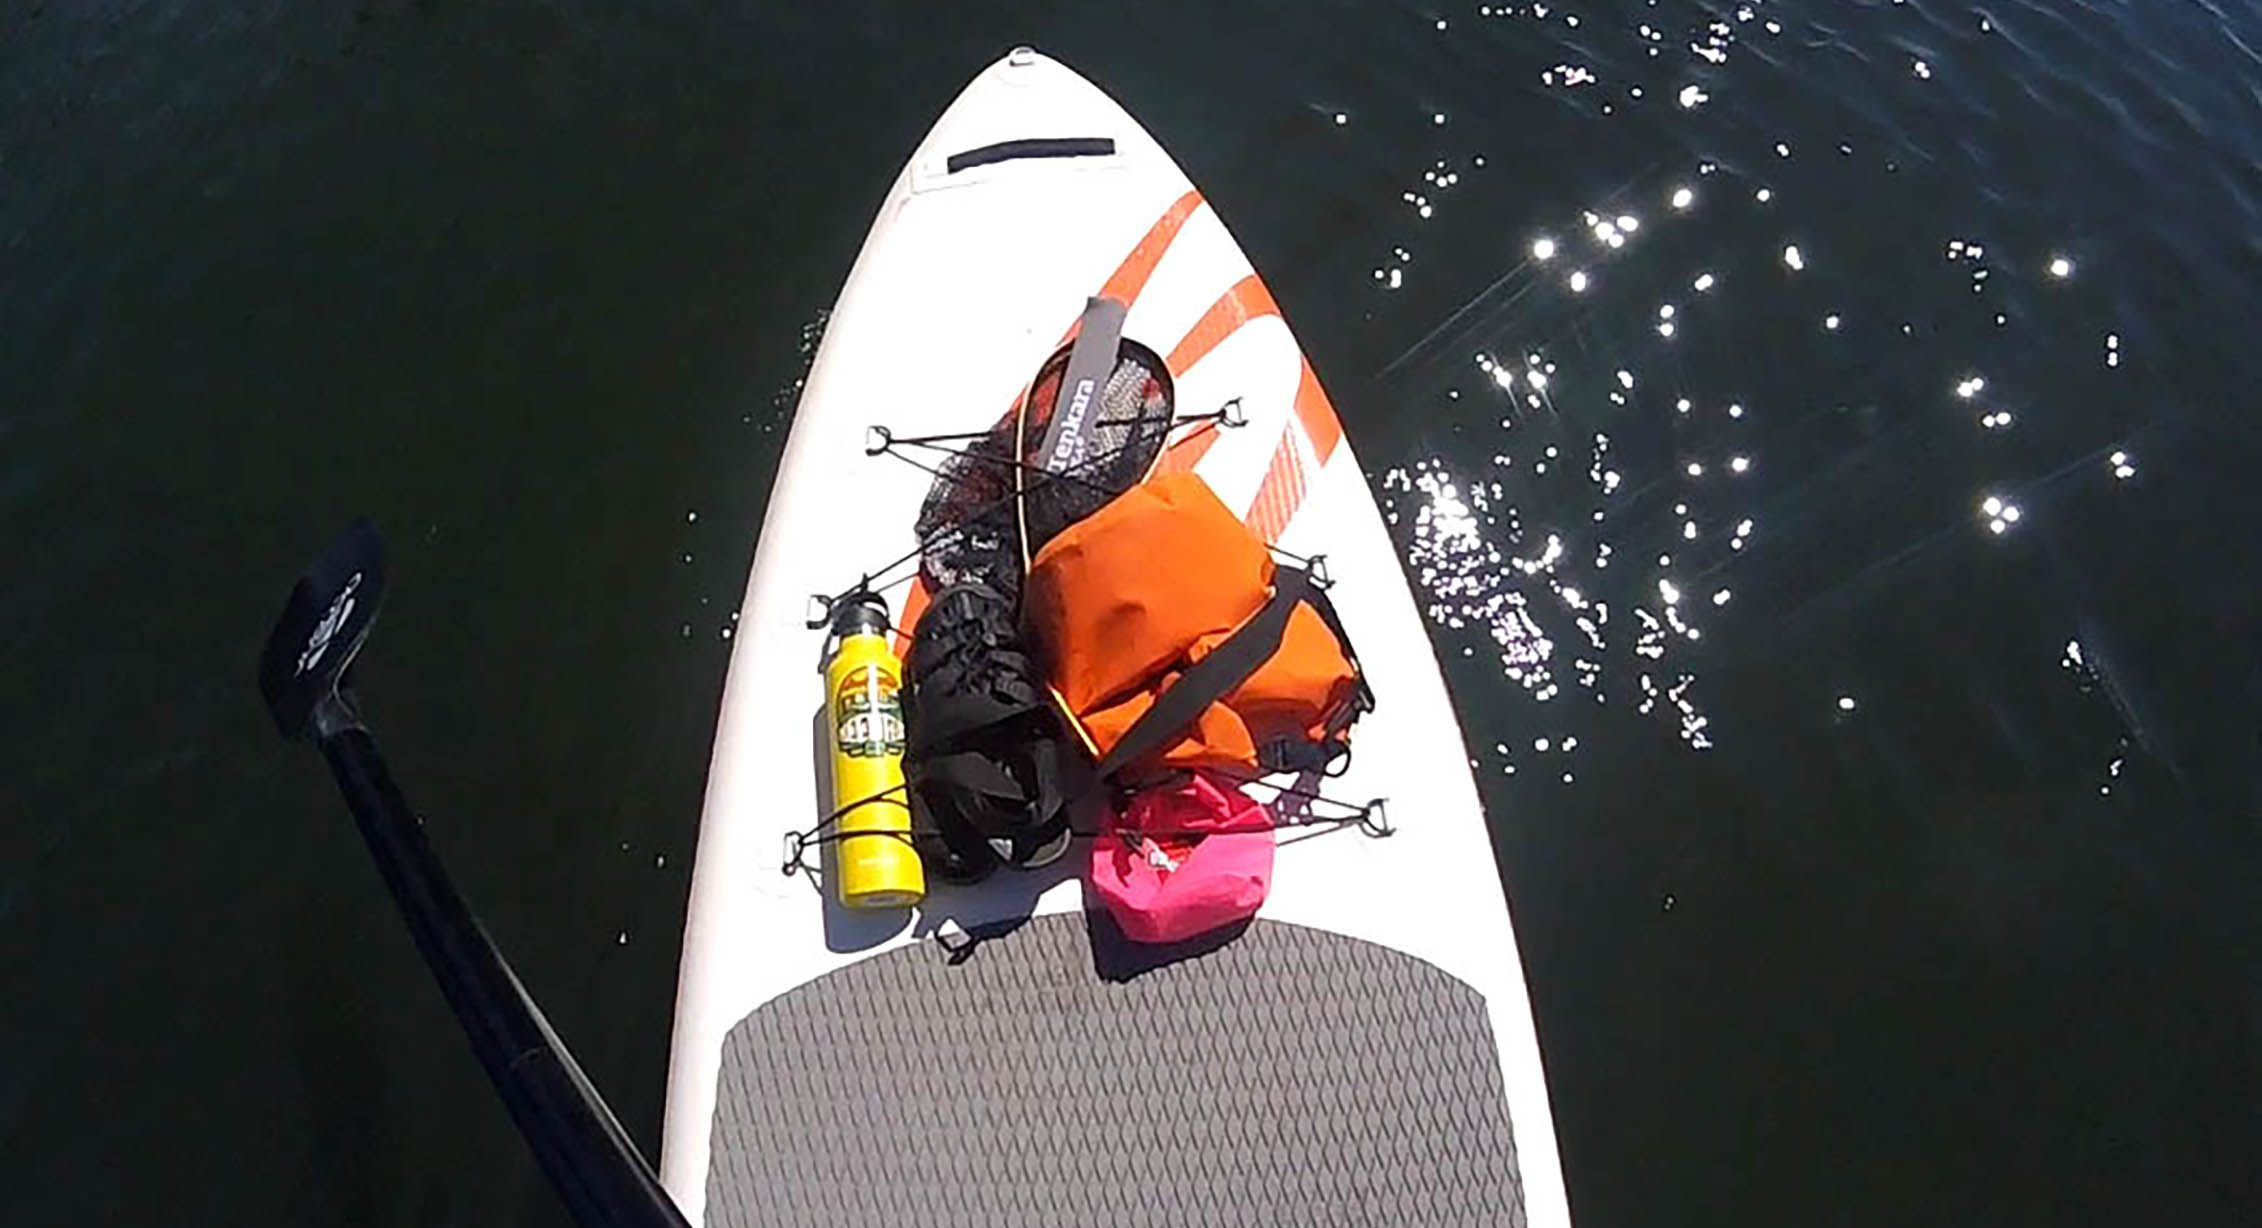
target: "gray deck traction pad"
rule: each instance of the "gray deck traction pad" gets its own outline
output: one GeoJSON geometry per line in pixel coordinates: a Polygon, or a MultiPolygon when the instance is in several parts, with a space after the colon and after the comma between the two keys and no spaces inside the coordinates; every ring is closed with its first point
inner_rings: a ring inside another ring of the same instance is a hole
{"type": "Polygon", "coordinates": [[[933,939],[866,958],[781,995],[733,1026],[723,1046],[708,1181],[706,1224],[895,1228],[1089,1225],[1524,1225],[1525,1218],[1497,1046],[1479,993],[1417,957],[1355,938],[1272,920],[1171,949],[1132,945],[1101,915],[1065,913],[980,932],[953,951],[933,939]]]}

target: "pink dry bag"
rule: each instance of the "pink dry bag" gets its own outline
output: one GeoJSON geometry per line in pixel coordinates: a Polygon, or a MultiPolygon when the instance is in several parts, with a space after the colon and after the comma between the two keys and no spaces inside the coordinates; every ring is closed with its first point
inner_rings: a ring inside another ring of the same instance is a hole
{"type": "Polygon", "coordinates": [[[1254,916],[1266,897],[1274,859],[1274,820],[1267,807],[1246,795],[1231,779],[1197,768],[1181,783],[1146,788],[1133,795],[1120,815],[1109,813],[1093,846],[1090,882],[1107,910],[1129,939],[1147,943],[1177,942],[1254,916]]]}

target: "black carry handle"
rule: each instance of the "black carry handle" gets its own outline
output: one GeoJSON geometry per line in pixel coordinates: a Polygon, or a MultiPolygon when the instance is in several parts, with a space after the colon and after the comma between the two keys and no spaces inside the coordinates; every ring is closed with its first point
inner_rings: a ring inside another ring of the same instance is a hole
{"type": "Polygon", "coordinates": [[[686,1220],[457,891],[342,685],[375,617],[384,577],[382,543],[368,523],[359,521],[318,558],[297,584],[263,651],[259,684],[278,727],[287,738],[311,737],[317,742],[404,921],[489,1077],[567,1209],[584,1228],[688,1228],[686,1220]]]}

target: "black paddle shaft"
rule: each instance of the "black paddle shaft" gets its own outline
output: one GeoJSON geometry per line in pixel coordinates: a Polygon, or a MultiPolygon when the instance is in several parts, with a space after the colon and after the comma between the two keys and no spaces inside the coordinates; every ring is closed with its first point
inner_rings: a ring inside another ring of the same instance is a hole
{"type": "Polygon", "coordinates": [[[315,562],[296,587],[263,655],[260,682],[272,713],[285,736],[315,738],[405,923],[490,1079],[568,1210],[584,1228],[687,1228],[687,1223],[623,1128],[548,1023],[455,887],[340,683],[373,622],[384,575],[381,543],[367,524],[357,524],[315,562]]]}
{"type": "Polygon", "coordinates": [[[570,1212],[586,1228],[685,1228],[686,1222],[601,1097],[584,1075],[454,886],[366,729],[353,726],[320,738],[320,747],[408,928],[501,1098],[570,1212]]]}

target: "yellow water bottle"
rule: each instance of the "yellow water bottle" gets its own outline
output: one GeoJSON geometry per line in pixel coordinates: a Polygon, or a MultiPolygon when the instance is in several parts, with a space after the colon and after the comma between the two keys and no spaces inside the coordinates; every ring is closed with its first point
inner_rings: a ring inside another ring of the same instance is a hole
{"type": "Polygon", "coordinates": [[[877,596],[865,594],[845,600],[834,615],[832,630],[837,642],[825,670],[831,745],[833,803],[839,835],[836,863],[839,898],[844,906],[860,909],[908,908],[924,899],[924,869],[913,842],[902,760],[905,744],[905,727],[900,696],[902,665],[889,645],[887,608],[877,596]]]}

